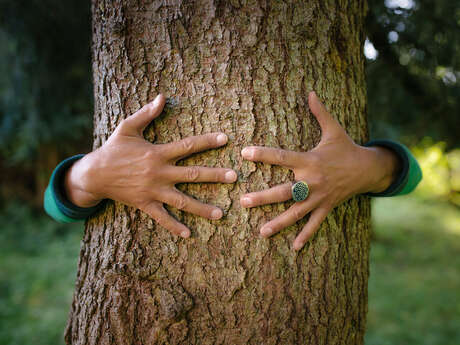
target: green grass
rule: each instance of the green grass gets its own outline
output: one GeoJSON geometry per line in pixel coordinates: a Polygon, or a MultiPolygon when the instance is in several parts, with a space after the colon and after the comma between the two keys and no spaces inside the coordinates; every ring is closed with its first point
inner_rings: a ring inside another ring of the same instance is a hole
{"type": "MultiPolygon", "coordinates": [[[[369,309],[366,345],[440,344],[445,345],[460,344],[460,215],[458,209],[446,203],[423,201],[414,196],[385,199],[376,199],[373,206],[374,234],[371,252],[371,275],[369,283],[369,309]]],[[[63,344],[63,333],[71,301],[83,224],[63,225],[56,223],[43,214],[34,214],[26,207],[14,204],[0,212],[0,344],[17,345],[52,345],[63,344]]]]}
{"type": "Polygon", "coordinates": [[[26,207],[15,204],[3,210],[0,216],[0,344],[17,345],[45,345],[63,344],[63,334],[71,301],[76,272],[80,241],[83,227],[82,223],[67,225],[58,224],[44,215],[35,215],[26,207]]]}
{"type": "Polygon", "coordinates": [[[431,344],[454,345],[460,344],[460,213],[458,209],[446,203],[421,200],[413,196],[388,199],[376,199],[373,205],[374,237],[371,249],[371,266],[370,271],[368,329],[366,336],[366,345],[407,344],[427,345],[431,344]]]}

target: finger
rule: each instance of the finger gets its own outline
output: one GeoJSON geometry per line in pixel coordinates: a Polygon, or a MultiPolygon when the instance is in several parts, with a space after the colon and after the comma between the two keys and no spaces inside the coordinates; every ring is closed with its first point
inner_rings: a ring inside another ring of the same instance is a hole
{"type": "Polygon", "coordinates": [[[190,235],[190,230],[183,224],[178,221],[167,212],[164,207],[156,204],[151,204],[142,210],[150,215],[158,224],[168,230],[175,235],[180,236],[187,239],[190,235]]]}
{"type": "Polygon", "coordinates": [[[268,237],[295,223],[302,218],[313,209],[317,206],[318,200],[311,198],[301,202],[297,202],[293,205],[286,211],[282,213],[278,216],[269,222],[263,225],[260,231],[262,237],[268,237]]]}
{"type": "Polygon", "coordinates": [[[160,115],[164,107],[165,103],[165,98],[162,94],[158,94],[154,101],[145,105],[139,110],[130,116],[126,119],[124,124],[128,131],[142,135],[143,130],[147,127],[153,119],[160,115]]]}
{"type": "Polygon", "coordinates": [[[322,132],[322,137],[327,136],[330,130],[335,127],[340,126],[336,120],[334,119],[320,100],[314,91],[309,93],[308,100],[309,106],[311,111],[317,120],[320,125],[322,132]]]}
{"type": "Polygon", "coordinates": [[[245,147],[241,152],[242,156],[246,159],[252,161],[264,162],[265,163],[284,166],[290,168],[295,166],[299,164],[299,161],[306,160],[302,152],[290,151],[277,148],[272,148],[256,146],[251,146],[249,147],[245,147]]]}
{"type": "Polygon", "coordinates": [[[236,172],[230,169],[220,168],[213,168],[197,166],[178,167],[174,166],[175,167],[171,167],[171,176],[174,183],[185,182],[211,182],[232,183],[237,180],[237,176],[236,172]]]}
{"type": "Polygon", "coordinates": [[[299,235],[296,238],[293,243],[293,250],[300,250],[305,244],[310,237],[317,231],[321,224],[327,216],[329,209],[325,208],[316,208],[311,214],[309,219],[307,223],[303,228],[299,235]]]}
{"type": "Polygon", "coordinates": [[[166,156],[177,161],[190,155],[194,153],[200,152],[208,149],[215,148],[222,146],[227,143],[228,137],[223,133],[211,133],[203,135],[188,137],[179,141],[171,143],[166,144],[162,144],[160,148],[164,150],[166,156]]]}
{"type": "Polygon", "coordinates": [[[288,183],[279,185],[266,190],[246,194],[241,197],[240,202],[243,207],[254,207],[274,203],[286,201],[292,198],[292,183],[288,183]]]}
{"type": "Polygon", "coordinates": [[[220,219],[223,215],[222,210],[217,207],[207,204],[201,202],[177,190],[173,190],[165,194],[162,201],[169,205],[181,210],[203,217],[209,219],[220,219]]]}

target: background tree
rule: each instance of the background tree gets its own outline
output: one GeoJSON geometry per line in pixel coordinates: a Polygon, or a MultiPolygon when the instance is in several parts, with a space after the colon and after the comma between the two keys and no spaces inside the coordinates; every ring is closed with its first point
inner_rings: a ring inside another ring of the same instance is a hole
{"type": "Polygon", "coordinates": [[[10,181],[1,188],[0,199],[21,198],[41,207],[43,193],[48,181],[50,170],[64,157],[74,152],[89,150],[88,139],[90,135],[92,106],[90,60],[90,5],[80,1],[38,0],[26,1],[8,1],[0,0],[0,179],[10,181]]]}
{"type": "Polygon", "coordinates": [[[367,34],[370,41],[375,47],[377,55],[368,60],[367,69],[367,79],[371,133],[376,136],[396,138],[402,137],[405,142],[414,145],[427,135],[437,141],[442,140],[446,142],[448,147],[452,148],[460,144],[458,134],[460,127],[458,116],[460,105],[460,38],[458,34],[460,27],[460,2],[445,0],[435,2],[424,0],[369,0],[369,13],[367,17],[367,34]]]}

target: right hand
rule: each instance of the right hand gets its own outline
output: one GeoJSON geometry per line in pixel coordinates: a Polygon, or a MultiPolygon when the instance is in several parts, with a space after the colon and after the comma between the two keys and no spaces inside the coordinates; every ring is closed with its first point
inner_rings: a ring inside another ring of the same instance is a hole
{"type": "Polygon", "coordinates": [[[74,163],[67,173],[65,179],[65,188],[68,199],[77,206],[84,207],[94,206],[103,199],[112,199],[140,209],[148,214],[159,224],[174,234],[186,238],[190,236],[190,230],[171,216],[163,206],[164,203],[179,209],[210,219],[220,219],[223,215],[222,210],[214,206],[202,203],[176,189],[175,184],[183,182],[207,182],[234,183],[237,178],[236,172],[230,169],[193,166],[175,166],[176,162],[194,153],[226,145],[228,138],[224,133],[212,133],[199,136],[189,137],[179,141],[166,144],[152,144],[144,139],[143,132],[147,125],[162,112],[165,104],[164,96],[159,94],[152,103],[146,105],[138,111],[121,122],[110,137],[101,147],[74,163]]]}

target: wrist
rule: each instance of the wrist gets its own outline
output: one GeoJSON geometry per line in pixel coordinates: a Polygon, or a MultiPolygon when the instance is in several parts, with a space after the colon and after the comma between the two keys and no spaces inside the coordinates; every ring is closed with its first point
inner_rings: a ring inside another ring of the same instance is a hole
{"type": "Polygon", "coordinates": [[[391,184],[395,181],[401,170],[401,163],[397,155],[391,150],[381,146],[374,146],[366,147],[360,146],[360,149],[364,157],[363,161],[365,162],[364,167],[363,176],[367,176],[366,182],[361,193],[379,193],[384,191],[389,188],[391,184]]]}
{"type": "Polygon", "coordinates": [[[84,156],[83,158],[75,162],[67,171],[64,178],[64,188],[67,199],[73,204],[79,207],[86,208],[96,206],[103,198],[98,196],[94,189],[91,186],[91,176],[94,175],[94,165],[91,163],[94,152],[84,156]]]}

